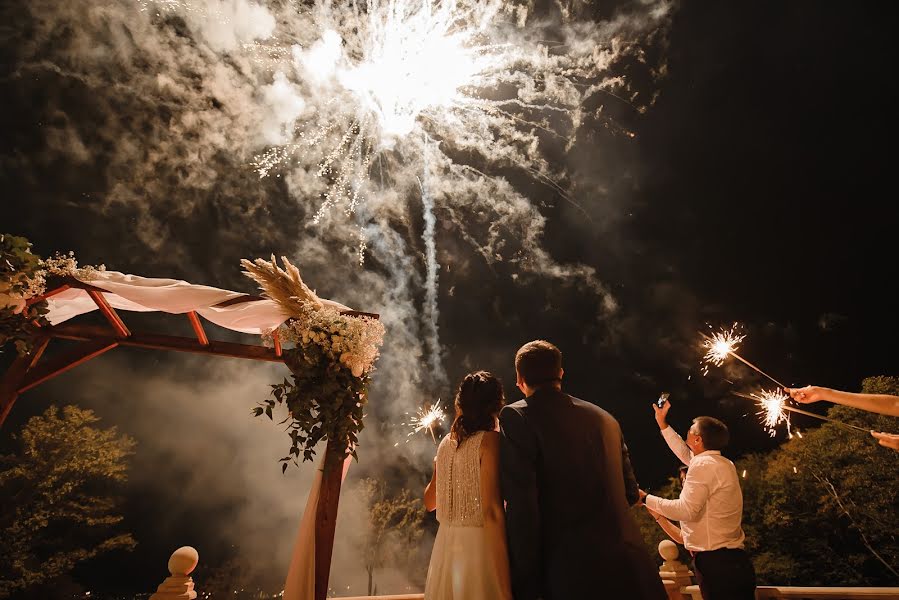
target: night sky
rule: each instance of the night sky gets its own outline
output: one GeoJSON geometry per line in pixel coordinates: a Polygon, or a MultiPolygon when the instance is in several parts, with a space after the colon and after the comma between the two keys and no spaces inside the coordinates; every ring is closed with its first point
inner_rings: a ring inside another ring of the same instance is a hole
{"type": "MultiPolygon", "coordinates": [[[[620,420],[642,487],[658,486],[677,470],[653,422],[650,403],[662,390],[672,393],[671,422],[681,431],[698,413],[718,416],[732,428],[731,459],[778,445],[758,425],[752,405],[727,393],[764,382],[738,365],[701,374],[698,330],[740,321],[746,328],[745,356],[788,384],[816,384],[856,391],[867,375],[899,375],[894,347],[899,325],[891,281],[896,279],[894,165],[897,98],[889,20],[873,4],[684,2],[673,6],[668,23],[645,44],[648,68],[622,61],[617,67],[633,80],[634,102],[608,94],[591,100],[604,116],[587,122],[571,149],[551,151],[565,168],[571,202],[514,170],[502,173],[547,217],[543,246],[558,263],[588,265],[618,307],[610,312],[586,286],[533,274],[519,276],[514,261],[489,261],[466,241],[445,203],[436,205],[441,355],[448,383],[420,374],[424,357],[390,340],[371,396],[370,431],[349,478],[374,475],[417,489],[427,478],[429,440],[392,446],[406,435],[395,423],[417,400],[398,382],[421,388],[420,398],[451,398],[453,385],[469,370],[487,368],[503,377],[510,401],[517,399],[512,362],[516,348],[530,339],[547,338],[563,349],[566,391],[606,408],[620,420]]],[[[259,179],[248,167],[247,153],[201,150],[199,159],[180,161],[203,136],[172,126],[178,100],[154,103],[119,65],[127,60],[135,73],[163,68],[137,53],[124,58],[107,53],[121,35],[92,12],[90,34],[78,34],[78,8],[33,1],[3,5],[2,149],[3,231],[28,237],[39,254],[73,250],[81,262],[147,276],[173,277],[253,293],[239,269],[239,258],[284,254],[294,259],[317,292],[363,310],[384,311],[378,285],[366,290],[348,249],[326,254],[333,237],[313,247],[309,205],[295,201],[283,179],[259,179]],[[331,274],[328,259],[344,265],[331,274]]],[[[253,420],[248,411],[282,373],[275,368],[134,350],[117,350],[20,397],[0,435],[0,451],[11,448],[10,435],[52,403],[76,402],[139,440],[126,497],[126,524],[140,543],[134,553],[103,556],[78,575],[95,588],[150,592],[162,579],[168,552],[184,543],[196,546],[209,566],[239,547],[266,563],[262,575],[278,581],[302,507],[311,464],[282,477],[276,460],[288,442],[271,424],[253,420]]],[[[408,242],[412,306],[421,306],[424,259],[419,202],[411,198],[409,217],[397,219],[408,242]]],[[[187,324],[125,315],[126,322],[188,334],[187,324]]],[[[207,98],[206,115],[234,110],[227,100],[207,98]]],[[[491,216],[471,219],[470,236],[485,236],[491,216]]],[[[375,275],[389,268],[375,257],[361,269],[375,275]]],[[[814,427],[814,420],[796,418],[799,427],[814,427]]],[[[583,10],[607,17],[613,10],[583,10]]]]}

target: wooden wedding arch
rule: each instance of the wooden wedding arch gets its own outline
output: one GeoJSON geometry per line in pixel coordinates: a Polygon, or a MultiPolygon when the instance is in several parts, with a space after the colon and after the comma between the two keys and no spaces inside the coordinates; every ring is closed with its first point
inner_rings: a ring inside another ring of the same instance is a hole
{"type": "MultiPolygon", "coordinates": [[[[0,379],[0,428],[4,423],[19,395],[45,382],[117,347],[124,346],[284,363],[281,345],[275,335],[273,348],[263,346],[212,340],[207,335],[197,311],[174,313],[186,316],[195,334],[193,338],[146,332],[133,332],[106,298],[109,291],[71,277],[57,279],[46,293],[29,300],[29,304],[52,299],[66,292],[78,291],[91,299],[107,321],[107,326],[64,322],[57,325],[43,326],[30,353],[17,357],[0,379]],[[45,350],[53,338],[78,342],[74,347],[42,361],[45,350]]],[[[329,441],[325,453],[325,461],[315,519],[315,600],[325,600],[327,595],[344,461],[332,454],[329,441]]],[[[248,302],[272,302],[264,297],[232,292],[227,300],[210,306],[215,309],[223,309],[248,302]]],[[[380,318],[378,314],[347,310],[343,314],[380,318]]]]}

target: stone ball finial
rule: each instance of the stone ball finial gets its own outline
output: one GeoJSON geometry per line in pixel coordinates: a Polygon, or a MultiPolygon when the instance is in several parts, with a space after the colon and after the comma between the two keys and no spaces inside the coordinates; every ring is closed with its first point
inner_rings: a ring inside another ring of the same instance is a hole
{"type": "Polygon", "coordinates": [[[198,563],[198,553],[195,548],[188,546],[183,546],[174,551],[168,562],[168,569],[172,576],[187,576],[195,569],[198,563]]]}
{"type": "Polygon", "coordinates": [[[665,539],[660,542],[658,546],[659,554],[667,561],[675,561],[679,556],[679,551],[676,544],[672,540],[665,539]]]}

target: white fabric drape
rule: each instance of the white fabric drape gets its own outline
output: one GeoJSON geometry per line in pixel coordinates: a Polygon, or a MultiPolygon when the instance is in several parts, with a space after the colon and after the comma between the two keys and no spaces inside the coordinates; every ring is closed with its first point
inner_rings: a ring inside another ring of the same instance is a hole
{"type": "MultiPolygon", "coordinates": [[[[315,518],[320,495],[325,457],[326,453],[323,453],[321,464],[316,472],[296,538],[283,593],[283,600],[313,600],[315,591],[315,518]]],[[[352,457],[348,456],[344,462],[341,476],[343,481],[346,477],[352,457]]]]}
{"type": "MultiPolygon", "coordinates": [[[[115,309],[143,312],[157,311],[174,314],[181,314],[194,311],[212,323],[231,330],[251,334],[260,334],[265,330],[274,329],[288,318],[279,305],[271,299],[264,299],[238,303],[224,307],[215,307],[219,303],[246,295],[241,293],[172,279],[148,278],[112,271],[93,272],[90,279],[82,282],[104,290],[106,301],[115,309]]],[[[47,299],[49,307],[47,318],[54,326],[76,316],[97,310],[97,306],[85,290],[71,288],[47,299]]],[[[342,310],[349,310],[346,306],[327,300],[322,300],[323,304],[342,310]]]]}

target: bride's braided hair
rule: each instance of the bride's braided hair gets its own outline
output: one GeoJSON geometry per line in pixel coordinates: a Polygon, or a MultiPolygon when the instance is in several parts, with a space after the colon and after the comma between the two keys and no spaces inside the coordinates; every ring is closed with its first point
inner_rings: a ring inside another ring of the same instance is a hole
{"type": "Polygon", "coordinates": [[[465,376],[459,386],[455,399],[456,416],[451,427],[451,436],[459,446],[468,437],[478,431],[494,431],[496,416],[505,403],[503,388],[499,379],[491,373],[486,371],[476,371],[465,376]]]}

